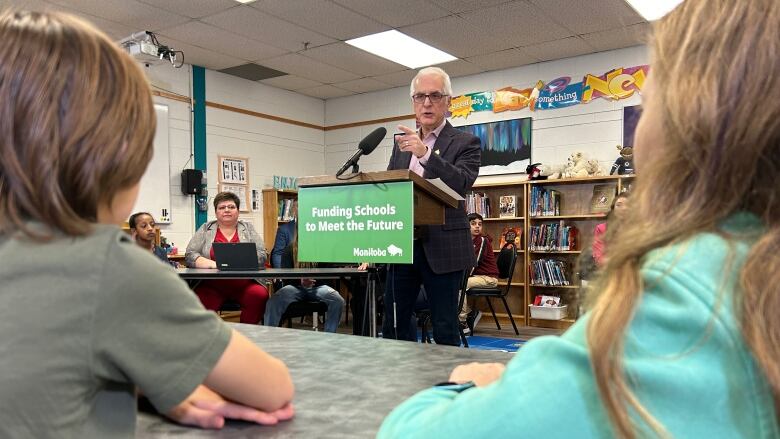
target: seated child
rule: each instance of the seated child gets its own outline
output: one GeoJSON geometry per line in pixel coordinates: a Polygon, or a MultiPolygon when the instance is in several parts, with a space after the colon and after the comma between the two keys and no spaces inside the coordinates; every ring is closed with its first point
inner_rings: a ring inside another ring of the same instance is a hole
{"type": "Polygon", "coordinates": [[[0,260],[0,321],[4,326],[0,347],[0,437],[27,437],[132,438],[136,428],[136,393],[141,391],[158,410],[177,422],[218,429],[229,418],[272,424],[292,417],[293,384],[286,366],[204,309],[180,277],[148,256],[120,228],[136,201],[142,176],[152,155],[156,119],[149,84],[139,65],[107,36],[81,19],[62,13],[0,12],[0,260]]]}
{"type": "MultiPolygon", "coordinates": [[[[264,320],[264,324],[268,326],[279,326],[282,317],[288,306],[294,302],[304,300],[318,300],[326,303],[328,308],[325,319],[325,332],[336,332],[338,327],[345,302],[339,293],[331,287],[323,284],[317,285],[317,281],[313,279],[303,279],[298,282],[285,282],[285,285],[271,296],[267,304],[264,320]]],[[[281,255],[281,268],[298,268],[306,266],[314,266],[314,263],[299,263],[298,258],[298,241],[296,233],[291,245],[285,248],[281,255]]]]}
{"type": "MultiPolygon", "coordinates": [[[[492,239],[488,236],[482,235],[483,217],[477,213],[470,213],[467,217],[469,221],[476,259],[476,264],[467,281],[466,289],[477,288],[496,288],[498,281],[499,271],[496,263],[496,259],[492,245],[492,239]]],[[[467,300],[464,299],[464,305],[461,313],[459,316],[461,323],[465,322],[468,328],[469,332],[473,334],[474,328],[481,317],[481,312],[478,310],[470,310],[467,300]]]]}
{"type": "Polygon", "coordinates": [[[155,226],[155,221],[151,214],[144,212],[139,212],[130,216],[128,222],[131,232],[131,236],[140,247],[144,249],[149,250],[160,260],[173,266],[176,264],[169,260],[166,251],[161,247],[155,244],[156,233],[155,226]]]}

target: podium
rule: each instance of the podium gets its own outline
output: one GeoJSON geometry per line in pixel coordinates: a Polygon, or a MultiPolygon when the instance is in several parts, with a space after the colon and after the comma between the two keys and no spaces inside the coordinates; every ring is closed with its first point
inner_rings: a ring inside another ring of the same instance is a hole
{"type": "MultiPolygon", "coordinates": [[[[339,177],[331,176],[302,177],[298,179],[299,194],[298,249],[299,261],[353,263],[367,262],[380,263],[411,263],[413,258],[413,226],[445,224],[445,208],[458,208],[459,200],[440,187],[407,169],[351,174],[339,177]]],[[[375,269],[369,276],[367,302],[370,308],[368,312],[372,336],[376,336],[376,312],[375,308],[376,274],[375,269]]]]}

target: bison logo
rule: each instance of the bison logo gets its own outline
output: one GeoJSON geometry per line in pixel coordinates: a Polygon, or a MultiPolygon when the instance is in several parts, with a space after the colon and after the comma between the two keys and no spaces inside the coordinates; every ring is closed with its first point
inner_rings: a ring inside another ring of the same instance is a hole
{"type": "Polygon", "coordinates": [[[387,249],[388,253],[392,256],[402,256],[403,252],[403,250],[393,244],[391,244],[387,249]]]}

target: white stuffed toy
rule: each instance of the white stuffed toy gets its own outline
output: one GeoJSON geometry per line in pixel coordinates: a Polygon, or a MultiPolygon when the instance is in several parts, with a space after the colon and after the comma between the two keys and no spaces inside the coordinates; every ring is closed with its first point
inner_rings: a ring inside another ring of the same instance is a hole
{"type": "Polygon", "coordinates": [[[589,175],[587,163],[582,152],[573,152],[567,160],[567,163],[562,172],[562,178],[575,178],[586,177],[589,175]]]}

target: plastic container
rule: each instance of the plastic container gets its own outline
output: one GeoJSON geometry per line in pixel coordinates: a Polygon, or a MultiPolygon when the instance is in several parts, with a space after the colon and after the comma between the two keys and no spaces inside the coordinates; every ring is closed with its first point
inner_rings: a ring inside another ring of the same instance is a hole
{"type": "Polygon", "coordinates": [[[560,307],[541,306],[529,305],[530,308],[531,318],[535,319],[556,320],[561,320],[567,316],[567,311],[568,305],[558,306],[560,307]]]}

